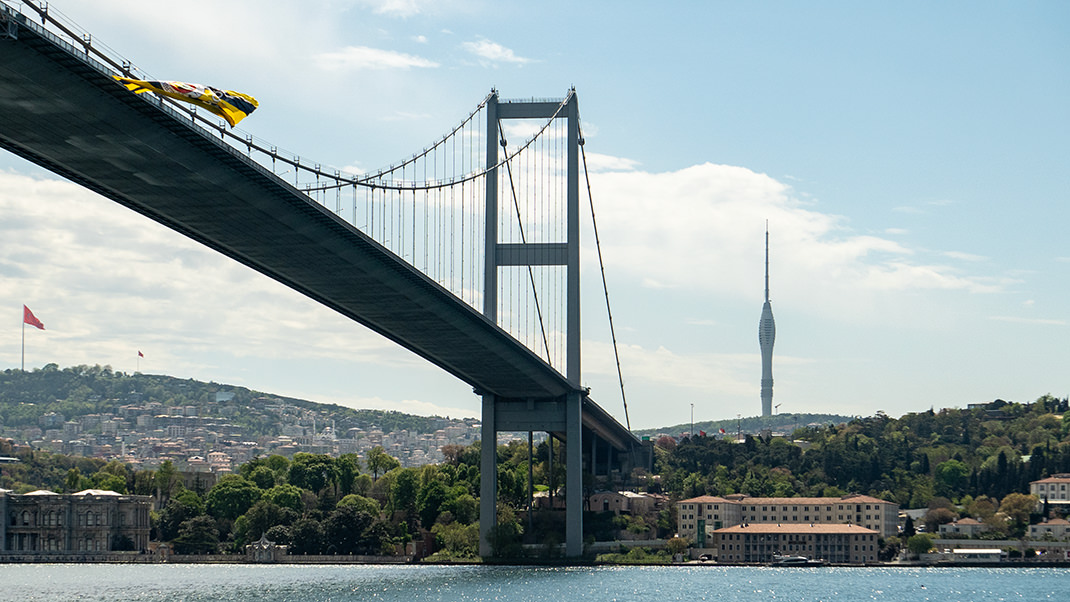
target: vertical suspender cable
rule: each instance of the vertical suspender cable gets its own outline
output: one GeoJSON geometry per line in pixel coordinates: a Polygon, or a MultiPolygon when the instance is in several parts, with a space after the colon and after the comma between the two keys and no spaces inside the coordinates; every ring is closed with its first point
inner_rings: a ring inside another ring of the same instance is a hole
{"type": "Polygon", "coordinates": [[[593,226],[601,273],[613,346],[625,415],[627,428],[630,432],[630,427],[621,366],[618,349],[610,306],[608,290],[596,221],[589,175],[584,148],[584,140],[581,129],[579,139],[579,143],[587,186],[593,226]]]}

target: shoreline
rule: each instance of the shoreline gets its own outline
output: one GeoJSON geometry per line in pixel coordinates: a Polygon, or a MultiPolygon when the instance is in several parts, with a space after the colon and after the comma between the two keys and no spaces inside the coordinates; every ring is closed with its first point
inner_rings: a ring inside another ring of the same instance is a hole
{"type": "Polygon", "coordinates": [[[544,561],[530,560],[517,561],[505,560],[477,561],[439,561],[423,562],[411,556],[288,556],[268,561],[251,559],[244,555],[172,555],[166,558],[144,554],[56,554],[26,555],[0,554],[0,565],[35,564],[87,564],[186,565],[197,564],[275,566],[296,565],[465,566],[568,567],[617,567],[642,566],[732,568],[787,568],[791,569],[858,568],[1070,568],[1070,560],[1039,561],[1021,560],[998,562],[919,562],[831,563],[823,567],[772,567],[767,563],[720,563],[712,561],[696,561],[664,563],[613,563],[589,561],[548,560],[544,561]]]}

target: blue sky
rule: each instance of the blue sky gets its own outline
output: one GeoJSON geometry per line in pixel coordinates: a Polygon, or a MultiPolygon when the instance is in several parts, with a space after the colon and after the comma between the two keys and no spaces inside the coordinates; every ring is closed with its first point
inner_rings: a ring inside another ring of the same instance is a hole
{"type": "MultiPolygon", "coordinates": [[[[777,326],[774,401],[782,412],[903,413],[1002,398],[1026,402],[1046,393],[1069,395],[1070,257],[1064,230],[1070,219],[1070,5],[1063,2],[693,2],[484,2],[480,1],[182,2],[60,0],[49,5],[154,78],[192,81],[248,92],[261,104],[240,129],[324,165],[370,171],[426,147],[463,118],[494,86],[504,98],[559,97],[575,85],[584,129],[632,425],[643,428],[688,422],[693,403],[696,421],[760,412],[757,326],[763,298],[763,226],[771,224],[771,294],[777,326]]],[[[10,155],[0,156],[0,305],[10,308],[0,332],[0,367],[19,367],[21,304],[29,304],[49,330],[27,332],[26,365],[97,363],[132,372],[140,348],[142,371],[230,383],[307,399],[428,414],[478,415],[478,401],[467,387],[407,352],[257,274],[10,155]]],[[[623,420],[593,246],[585,246],[584,378],[598,402],[623,420]]]]}

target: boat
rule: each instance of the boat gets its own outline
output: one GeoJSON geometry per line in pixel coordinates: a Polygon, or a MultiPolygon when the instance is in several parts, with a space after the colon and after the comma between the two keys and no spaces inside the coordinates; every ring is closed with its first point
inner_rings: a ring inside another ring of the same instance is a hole
{"type": "Polygon", "coordinates": [[[789,555],[783,555],[777,554],[773,556],[773,560],[769,565],[776,567],[812,567],[827,566],[829,562],[819,559],[811,559],[803,556],[789,555]]]}

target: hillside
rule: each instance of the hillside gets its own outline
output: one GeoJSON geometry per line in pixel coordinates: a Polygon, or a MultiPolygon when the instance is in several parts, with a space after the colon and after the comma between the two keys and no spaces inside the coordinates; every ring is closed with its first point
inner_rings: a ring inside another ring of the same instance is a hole
{"type": "MultiPolygon", "coordinates": [[[[857,417],[831,414],[809,413],[784,413],[767,417],[755,416],[715,421],[696,421],[693,426],[694,432],[698,436],[702,431],[711,436],[720,434],[720,429],[724,429],[726,436],[733,436],[739,433],[760,433],[767,430],[776,435],[790,435],[796,428],[834,424],[841,424],[849,422],[857,417]]],[[[690,433],[692,429],[691,422],[669,426],[635,431],[638,436],[654,436],[665,434],[678,437],[682,434],[690,433]]]]}
{"type": "Polygon", "coordinates": [[[392,411],[365,409],[360,410],[281,396],[234,386],[159,375],[113,371],[110,366],[75,366],[61,369],[54,363],[33,371],[7,370],[0,372],[0,427],[21,428],[37,426],[41,416],[53,412],[71,420],[90,414],[121,415],[123,406],[157,404],[164,414],[171,408],[184,408],[183,412],[199,416],[220,416],[237,425],[248,428],[255,435],[278,435],[284,423],[275,412],[268,411],[267,406],[280,403],[318,414],[321,428],[334,422],[334,430],[342,432],[351,428],[369,429],[376,428],[385,432],[406,430],[418,433],[431,433],[446,426],[448,419],[441,417],[423,417],[392,411]]]}

